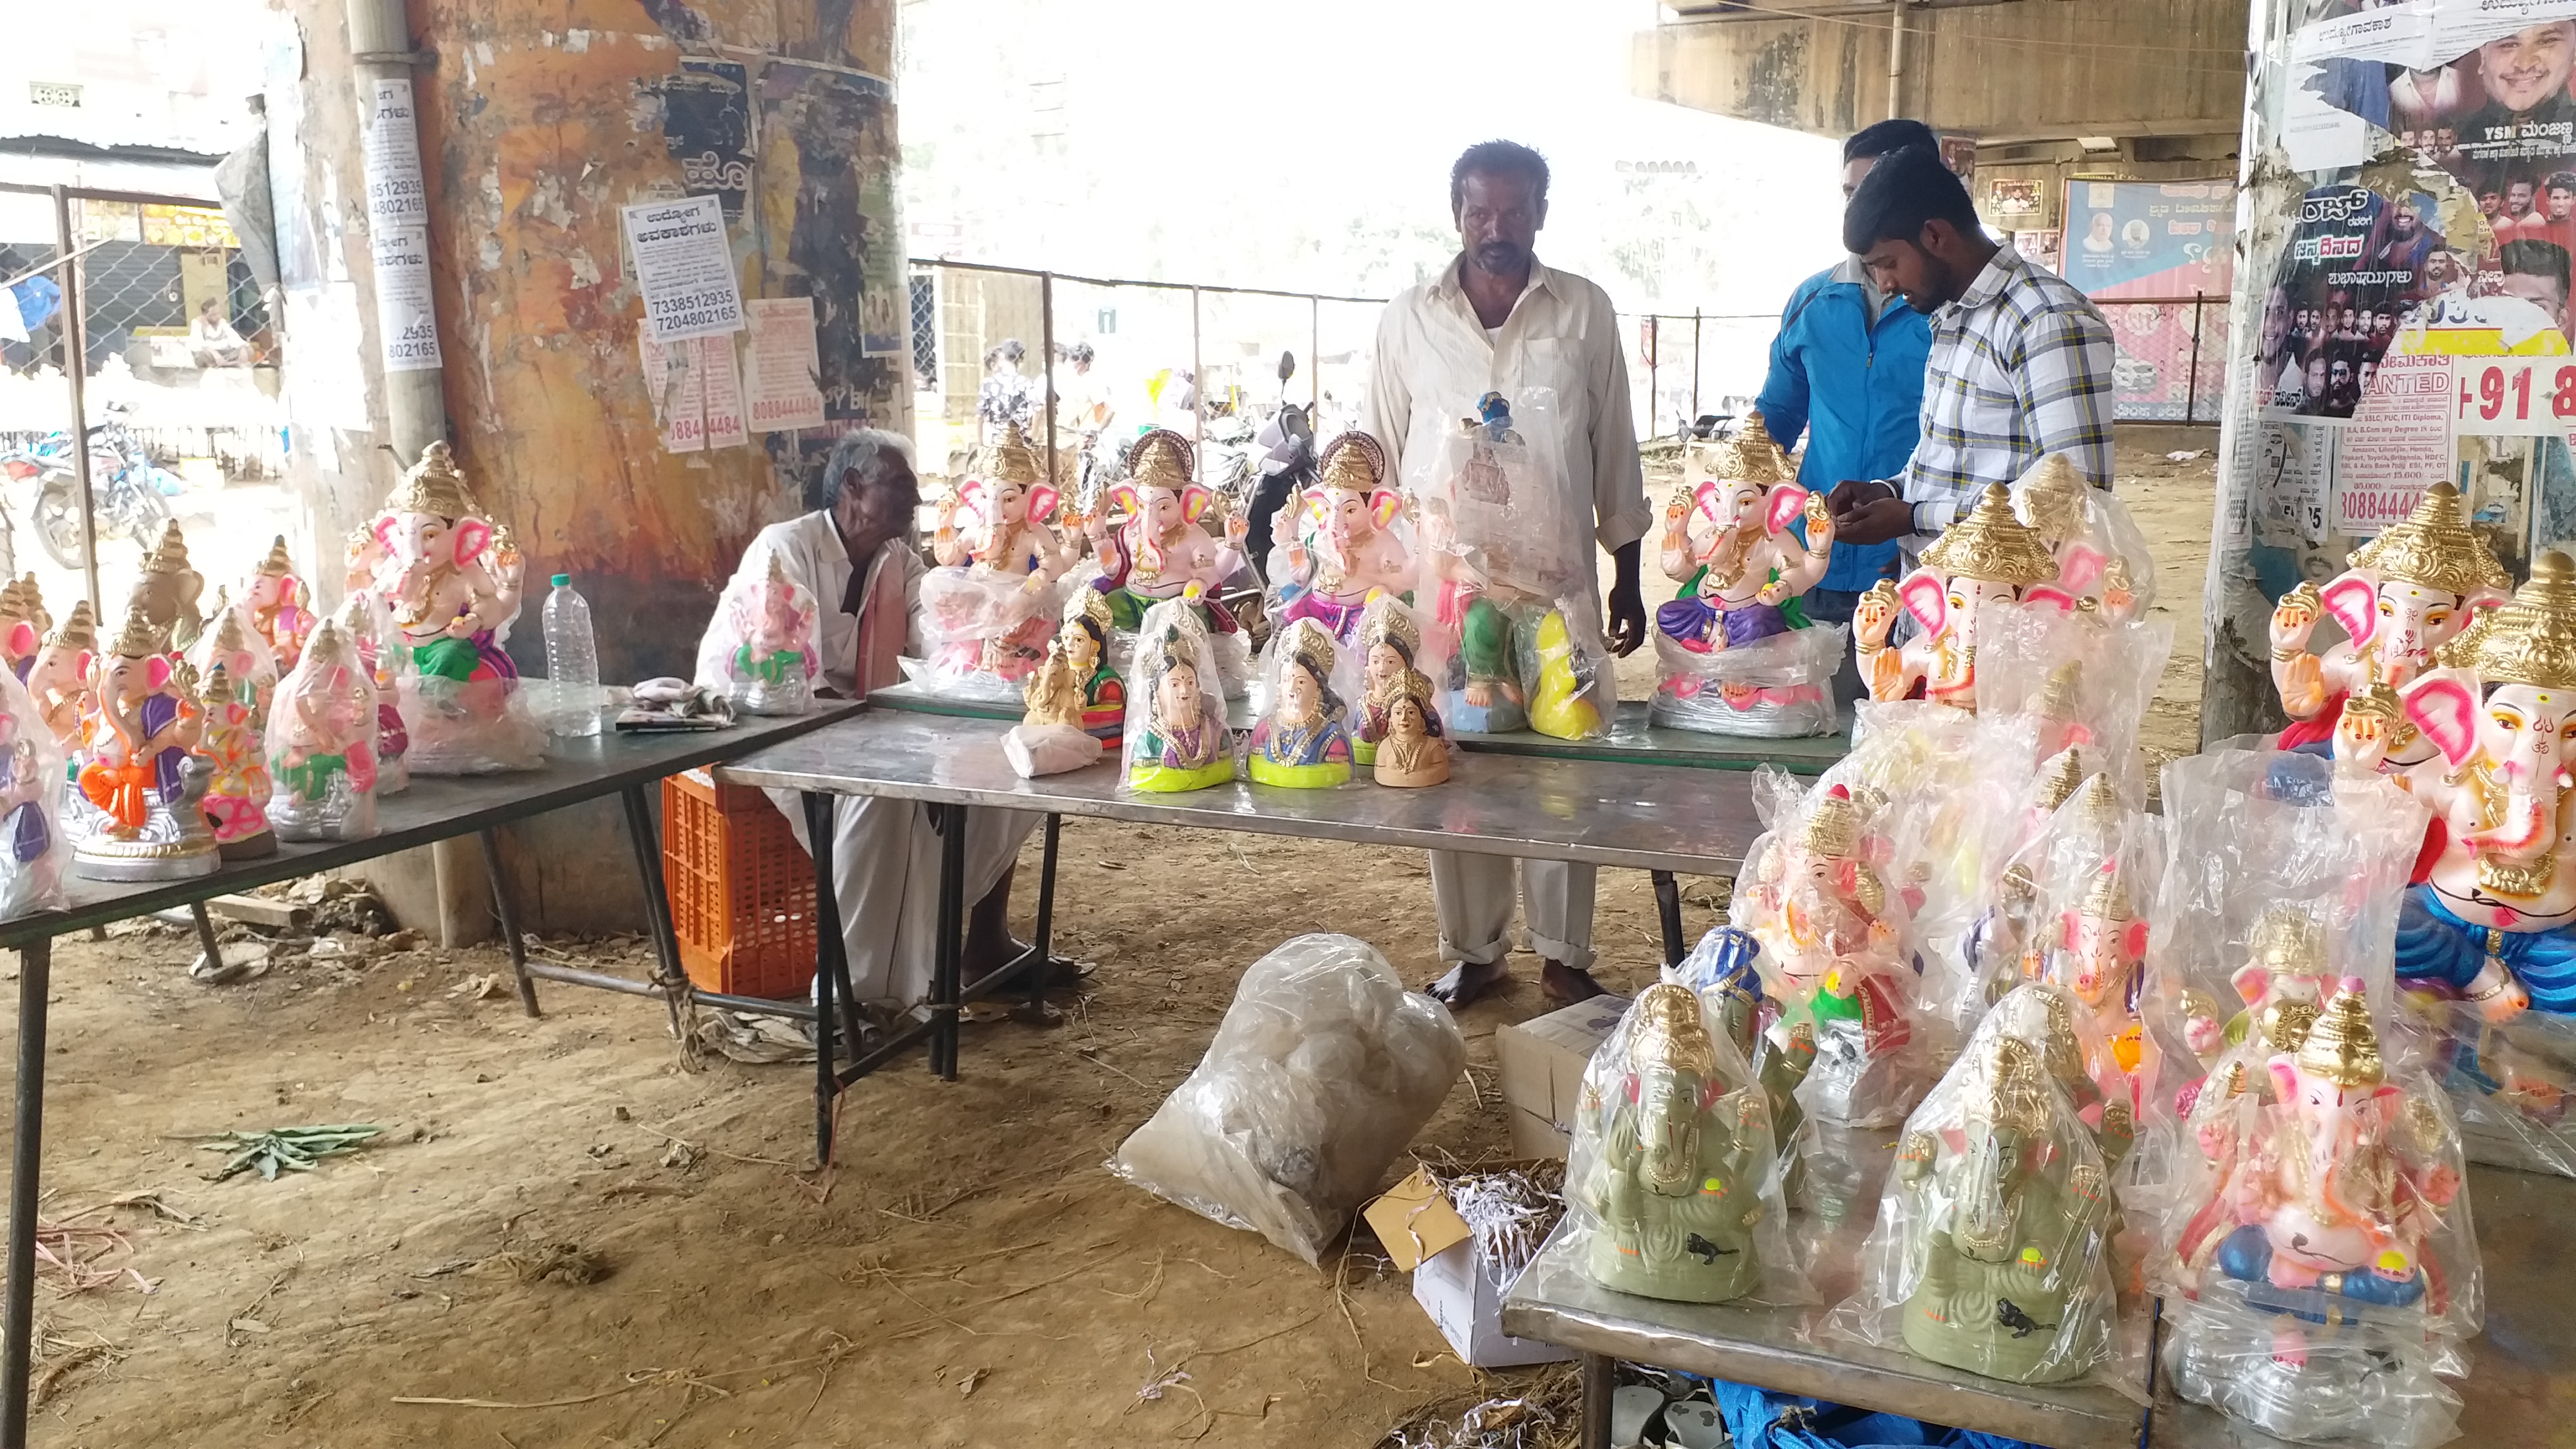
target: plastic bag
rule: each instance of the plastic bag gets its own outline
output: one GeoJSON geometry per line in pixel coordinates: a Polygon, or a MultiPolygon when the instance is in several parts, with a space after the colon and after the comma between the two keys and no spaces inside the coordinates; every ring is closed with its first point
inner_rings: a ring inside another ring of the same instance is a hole
{"type": "Polygon", "coordinates": [[[1149,793],[1171,793],[1207,788],[1234,779],[1235,761],[1223,701],[1213,684],[1218,667],[1192,593],[1147,608],[1138,634],[1137,661],[1143,670],[1127,700],[1122,761],[1125,787],[1149,793]]]}
{"type": "Polygon", "coordinates": [[[810,592],[787,577],[773,553],[760,573],[739,568],[724,588],[697,650],[694,684],[727,700],[741,714],[782,716],[802,714],[811,703],[820,666],[817,605],[810,592]]]}
{"type": "Polygon", "coordinates": [[[1721,1020],[1690,985],[1668,977],[1641,993],[1586,1068],[1568,1162],[1568,1219],[1590,1275],[1605,1287],[1646,1297],[1701,1303],[1748,1299],[1771,1304],[1814,1302],[1814,1293],[1789,1250],[1785,1199],[1767,1095],[1721,1020]]]}
{"type": "Polygon", "coordinates": [[[59,818],[66,769],[64,756],[27,690],[12,671],[0,669],[0,919],[64,904],[61,881],[68,862],[69,844],[59,818]]]}
{"type": "Polygon", "coordinates": [[[1599,603],[1588,595],[1566,595],[1547,605],[1524,603],[1512,608],[1514,649],[1523,687],[1528,728],[1550,737],[1572,741],[1606,738],[1617,715],[1616,675],[1602,633],[1599,603]]]}
{"type": "Polygon", "coordinates": [[[1360,665],[1354,652],[1338,648],[1329,629],[1314,619],[1296,619],[1272,634],[1265,659],[1264,711],[1250,732],[1245,755],[1246,773],[1255,783],[1290,788],[1319,788],[1349,783],[1352,775],[1353,750],[1349,732],[1351,702],[1360,693],[1360,665]]]}
{"type": "Polygon", "coordinates": [[[1650,722],[1665,727],[1736,736],[1779,738],[1828,735],[1842,728],[1830,685],[1851,639],[1846,625],[1828,624],[1799,628],[1715,652],[1693,651],[1659,628],[1653,634],[1661,673],[1650,709],[1650,722]]]}
{"type": "Polygon", "coordinates": [[[1447,730],[1439,712],[1440,690],[1434,681],[1446,675],[1446,658],[1437,653],[1441,640],[1425,631],[1420,615],[1400,598],[1381,593],[1369,599],[1359,624],[1356,649],[1361,662],[1361,679],[1350,709],[1349,729],[1355,765],[1370,766],[1380,784],[1404,786],[1440,783],[1448,774],[1447,730]],[[1391,735],[1398,736],[1391,748],[1384,749],[1391,735]]]}
{"type": "Polygon", "coordinates": [[[252,625],[245,609],[226,602],[224,591],[218,590],[217,609],[184,656],[201,682],[218,662],[223,665],[234,689],[235,702],[249,709],[254,730],[265,730],[281,674],[277,656],[252,625]]]}
{"type": "Polygon", "coordinates": [[[328,621],[311,636],[296,667],[282,683],[266,737],[269,773],[275,787],[268,815],[278,838],[289,841],[356,840],[377,834],[375,801],[378,766],[375,740],[377,700],[372,676],[349,637],[328,621]]]}
{"type": "Polygon", "coordinates": [[[1880,1347],[1902,1347],[1937,1363],[2023,1384],[2063,1384],[2111,1362],[2118,1311],[2108,1248],[2117,1217],[2102,1152],[2063,1089],[2069,1073],[2082,1080],[2062,1031],[2066,1004],[2046,986],[2018,987],[1980,1024],[1957,1061],[1907,1120],[1863,1256],[1857,1292],[1830,1312],[1823,1331],[1880,1347]]]}
{"type": "Polygon", "coordinates": [[[418,775],[453,776],[541,769],[545,737],[516,674],[462,680],[414,671],[397,678],[398,700],[408,744],[405,754],[407,772],[418,775]]]}
{"type": "Polygon", "coordinates": [[[1063,605],[1064,588],[1040,575],[1008,576],[977,567],[928,569],[921,578],[914,623],[927,667],[918,679],[928,690],[951,697],[1007,702],[1019,699],[1019,684],[1041,661],[1063,605]]]}
{"type": "Polygon", "coordinates": [[[2146,540],[2123,503],[2106,488],[2091,487],[2076,471],[2065,454],[2042,456],[2011,488],[2015,514],[2042,539],[2057,567],[2055,579],[2032,587],[2025,596],[2096,614],[2116,623],[2143,618],[2156,598],[2155,562],[2146,540]]]}
{"type": "Polygon", "coordinates": [[[2136,746],[2144,715],[2171,651],[2172,627],[2167,620],[2106,621],[2098,615],[2034,605],[1981,612],[1975,664],[1979,713],[2027,713],[2039,720],[2038,751],[2043,760],[2074,744],[2087,747],[2118,782],[2122,798],[2143,803],[2145,791],[2136,746]]]}
{"type": "Polygon", "coordinates": [[[1465,1066],[1465,1043],[1445,1006],[1407,988],[1386,959],[1366,943],[1342,935],[1310,934],[1287,941],[1249,967],[1202,1061],[1148,1122],[1130,1136],[1106,1165],[1122,1179],[1226,1226],[1254,1231],[1313,1266],[1441,1102],[1465,1066]]]}
{"type": "Polygon", "coordinates": [[[409,735],[399,704],[398,671],[408,670],[408,661],[397,657],[402,651],[386,649],[382,643],[390,626],[385,611],[369,590],[352,590],[334,621],[350,638],[362,663],[369,668],[377,689],[377,794],[380,799],[407,790],[409,735]]]}

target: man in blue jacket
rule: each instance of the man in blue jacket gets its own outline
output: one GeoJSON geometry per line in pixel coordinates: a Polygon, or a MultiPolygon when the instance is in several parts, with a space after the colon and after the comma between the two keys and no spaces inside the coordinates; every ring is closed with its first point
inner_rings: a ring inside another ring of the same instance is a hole
{"type": "MultiPolygon", "coordinates": [[[[1829,493],[1841,479],[1892,477],[1902,471],[1918,440],[1930,331],[1929,318],[1908,305],[1895,304],[1871,282],[1855,256],[1801,283],[1784,308],[1781,330],[1772,346],[1768,376],[1757,403],[1767,429],[1783,448],[1794,448],[1801,433],[1809,434],[1799,482],[1812,492],[1829,493]]],[[[1859,596],[1900,569],[1897,543],[1857,545],[1836,539],[1827,573],[1804,598],[1810,619],[1849,625],[1859,596]]],[[[1890,119],[1848,137],[1843,149],[1843,193],[1847,200],[1879,158],[1911,146],[1938,147],[1933,131],[1916,119],[1890,119]]],[[[1847,658],[1837,679],[1837,699],[1849,700],[1860,693],[1856,666],[1847,658]]]]}

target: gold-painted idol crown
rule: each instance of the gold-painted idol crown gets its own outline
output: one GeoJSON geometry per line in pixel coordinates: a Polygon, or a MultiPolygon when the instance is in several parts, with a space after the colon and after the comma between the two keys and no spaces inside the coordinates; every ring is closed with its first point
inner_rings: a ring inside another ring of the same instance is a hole
{"type": "Polygon", "coordinates": [[[2513,683],[2553,689],[2576,689],[2576,566],[2563,551],[2544,551],[2534,563],[2531,578],[2506,603],[2495,610],[2468,661],[2485,683],[2513,683]]]}
{"type": "Polygon", "coordinates": [[[1986,1120],[1995,1127],[2035,1136],[2045,1131],[2050,1118],[2041,1061],[2029,1042],[1999,1032],[1991,1041],[1988,1059],[1988,1094],[1984,1104],[1986,1120]]]}
{"type": "Polygon", "coordinates": [[[184,536],[177,522],[168,521],[154,548],[143,563],[143,572],[174,574],[190,572],[189,555],[184,536]]]}
{"type": "Polygon", "coordinates": [[[217,593],[213,639],[213,650],[222,653],[234,653],[247,649],[248,639],[239,612],[228,605],[225,589],[219,587],[217,593]]]}
{"type": "Polygon", "coordinates": [[[64,647],[79,651],[95,652],[97,641],[94,613],[88,599],[77,599],[61,623],[46,636],[44,642],[47,647],[64,647]]]}
{"type": "Polygon", "coordinates": [[[1714,1075],[1717,1063],[1714,1042],[1706,1027],[1698,997],[1688,986],[1675,982],[1659,982],[1642,991],[1636,1002],[1637,1024],[1630,1051],[1632,1065],[1639,1068],[1659,1066],[1708,1078],[1714,1075]]]}
{"type": "Polygon", "coordinates": [[[1846,786],[1831,786],[1811,810],[1802,828],[1800,844],[1810,852],[1831,858],[1848,858],[1857,851],[1860,819],[1846,786]]]}
{"type": "Polygon", "coordinates": [[[2104,864],[2082,904],[2082,914],[2103,921],[2125,923],[2135,919],[2133,904],[2116,860],[2104,864]]]}
{"type": "Polygon", "coordinates": [[[2038,712],[2044,718],[2058,722],[2070,721],[2075,718],[2082,683],[2082,660],[2070,658],[2051,672],[2044,686],[2038,712]]]}
{"type": "Polygon", "coordinates": [[[2071,799],[2087,778],[2085,762],[2079,746],[2069,746],[2052,758],[2045,768],[2037,801],[2041,809],[2053,813],[2071,799]]]}
{"type": "Polygon", "coordinates": [[[130,606],[126,620],[110,651],[118,657],[140,659],[166,652],[167,642],[163,633],[155,627],[140,604],[130,606]]]}
{"type": "Polygon", "coordinates": [[[2452,483],[2435,482],[2405,520],[2389,527],[2347,556],[2348,565],[2383,580],[2394,579],[2464,597],[2484,589],[2502,592],[2510,587],[2510,580],[2490,550],[2472,533],[2463,500],[2452,483]]]}
{"type": "Polygon", "coordinates": [[[1768,431],[1761,414],[1752,410],[1715,463],[1715,476],[1726,480],[1750,482],[1765,487],[1795,481],[1796,474],[1787,456],[1768,431]]]}
{"type": "Polygon", "coordinates": [[[1030,441],[1017,422],[1005,420],[1001,425],[991,449],[987,475],[994,481],[1026,486],[1043,481],[1044,475],[1030,441]]]}
{"type": "Polygon", "coordinates": [[[1129,448],[1125,460],[1130,477],[1138,485],[1178,490],[1189,485],[1194,479],[1194,461],[1190,442],[1167,428],[1154,428],[1141,435],[1129,448]]]}
{"type": "Polygon", "coordinates": [[[2024,476],[2021,483],[2021,509],[2031,528],[2046,545],[2056,545],[2082,533],[2085,493],[2090,488],[2066,454],[2058,453],[2044,456],[2024,476]]]}
{"type": "Polygon", "coordinates": [[[257,573],[269,577],[282,577],[292,574],[294,570],[288,550],[286,537],[281,533],[274,537],[271,549],[257,567],[257,573]]]}
{"type": "Polygon", "coordinates": [[[1340,433],[1327,444],[1321,456],[1321,487],[1368,494],[1376,490],[1385,483],[1387,467],[1383,448],[1373,436],[1357,429],[1340,433]]]}
{"type": "Polygon", "coordinates": [[[2012,509],[2008,490],[2001,484],[1989,484],[1971,513],[1953,523],[1921,556],[1922,566],[1944,576],[2021,587],[2055,578],[2058,568],[2039,535],[2021,522],[2012,509]]]}
{"type": "Polygon", "coordinates": [[[1114,620],[1107,598],[1096,588],[1086,582],[1075,589],[1068,599],[1061,615],[1061,626],[1068,627],[1087,622],[1096,644],[1105,645],[1112,629],[1114,620]]]}
{"type": "Polygon", "coordinates": [[[27,596],[27,582],[14,579],[0,585],[0,617],[16,618],[21,619],[28,617],[30,611],[27,596]]]}
{"type": "Polygon", "coordinates": [[[1336,652],[1331,638],[1315,620],[1301,618],[1292,622],[1280,647],[1283,660],[1292,661],[1312,675],[1320,685],[1329,689],[1336,659],[1336,652]]]}
{"type": "Polygon", "coordinates": [[[2121,805],[2114,785],[2107,772],[2098,772],[2088,777],[2075,795],[2079,824],[2098,834],[2106,831],[2116,824],[2121,812],[2121,805]]]}
{"type": "Polygon", "coordinates": [[[234,703],[236,698],[234,686],[228,668],[219,660],[211,663],[202,683],[202,701],[211,710],[234,703]]]}
{"type": "MultiPolygon", "coordinates": [[[[320,678],[329,668],[353,666],[350,637],[332,621],[326,618],[316,628],[306,643],[301,660],[313,661],[313,677],[320,678]]],[[[299,673],[303,666],[299,660],[299,673]]]]}
{"type": "Polygon", "coordinates": [[[2323,931],[2313,916],[2295,907],[2278,907],[2267,913],[2254,927],[2248,950],[2254,962],[2273,974],[2319,974],[2325,970],[2326,950],[2323,931]]]}
{"type": "Polygon", "coordinates": [[[424,447],[419,462],[405,473],[385,505],[387,511],[433,515],[450,521],[479,513],[446,441],[434,441],[424,447]]]}
{"type": "Polygon", "coordinates": [[[2349,980],[2323,1008],[2294,1057],[2296,1067],[2304,1075],[2317,1077],[2346,1089],[2377,1086],[2385,1079],[2378,1039],[2359,980],[2349,980]]]}
{"type": "Polygon", "coordinates": [[[1365,647],[1383,643],[1390,645],[1410,664],[1418,655],[1421,641],[1420,625],[1397,596],[1380,591],[1373,591],[1363,608],[1359,637],[1365,647]]]}

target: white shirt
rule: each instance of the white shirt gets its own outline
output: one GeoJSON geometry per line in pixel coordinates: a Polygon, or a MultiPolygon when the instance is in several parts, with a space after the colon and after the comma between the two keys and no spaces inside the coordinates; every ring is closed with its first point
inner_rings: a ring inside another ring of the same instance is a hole
{"type": "MultiPolygon", "coordinates": [[[[828,510],[821,510],[763,528],[747,548],[736,577],[765,575],[770,557],[775,554],[786,577],[812,594],[817,602],[817,627],[823,682],[845,697],[855,697],[859,615],[841,611],[854,567],[828,510]]],[[[926,568],[909,539],[897,538],[881,548],[872,563],[866,599],[879,572],[888,567],[905,569],[907,615],[914,618],[921,578],[926,568]]],[[[907,626],[907,653],[920,653],[907,626]]]]}
{"type": "Polygon", "coordinates": [[[1489,391],[1515,398],[1528,388],[1553,390],[1566,486],[1576,499],[1588,500],[1601,548],[1611,551],[1645,537],[1653,520],[1645,495],[1628,379],[1613,306],[1606,292],[1583,278],[1533,262],[1528,284],[1491,340],[1458,282],[1463,253],[1435,281],[1409,289],[1388,303],[1374,345],[1363,427],[1383,445],[1396,478],[1407,481],[1407,459],[1436,457],[1443,440],[1489,391]]]}

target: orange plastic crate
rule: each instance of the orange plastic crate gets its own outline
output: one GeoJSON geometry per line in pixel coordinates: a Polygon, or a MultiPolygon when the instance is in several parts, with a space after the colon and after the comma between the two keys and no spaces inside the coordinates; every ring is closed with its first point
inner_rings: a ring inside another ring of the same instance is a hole
{"type": "Polygon", "coordinates": [[[757,789],[717,784],[701,769],[663,779],[663,846],[666,889],[683,967],[694,984],[704,990],[768,999],[802,999],[809,994],[815,971],[815,886],[812,862],[768,797],[757,789]]]}

